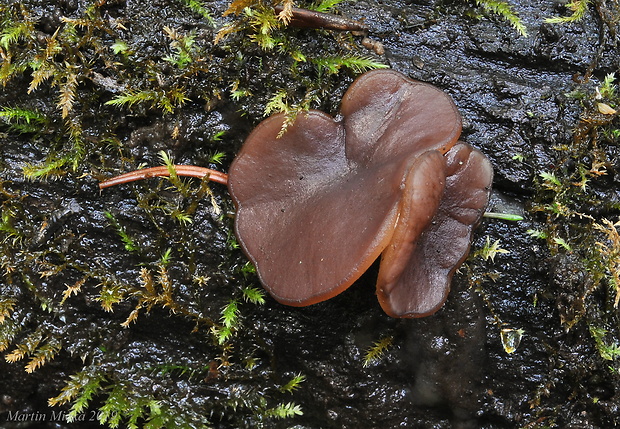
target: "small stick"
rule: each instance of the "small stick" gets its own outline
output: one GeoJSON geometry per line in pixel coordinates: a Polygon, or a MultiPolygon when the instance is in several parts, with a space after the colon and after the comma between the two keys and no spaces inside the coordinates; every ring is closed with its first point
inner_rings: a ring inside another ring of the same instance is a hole
{"type": "MultiPolygon", "coordinates": [[[[100,189],[122,184],[124,184],[153,177],[169,177],[170,173],[167,166],[158,166],[129,172],[118,176],[113,177],[104,181],[99,184],[100,189]]],[[[209,180],[220,184],[227,185],[228,181],[228,174],[207,168],[189,165],[173,165],[178,176],[201,178],[208,176],[209,180]]]]}
{"type": "MultiPolygon", "coordinates": [[[[318,12],[306,9],[296,8],[290,8],[291,16],[289,25],[300,28],[317,28],[341,31],[368,31],[368,26],[358,21],[355,21],[341,16],[328,13],[318,12]]],[[[279,14],[284,11],[284,7],[280,5],[274,7],[276,14],[279,14]]]]}

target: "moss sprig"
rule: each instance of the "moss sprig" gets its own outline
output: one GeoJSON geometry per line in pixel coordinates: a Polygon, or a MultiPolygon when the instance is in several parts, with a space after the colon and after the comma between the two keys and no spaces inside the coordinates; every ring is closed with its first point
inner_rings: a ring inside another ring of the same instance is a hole
{"type": "Polygon", "coordinates": [[[175,109],[180,107],[190,100],[184,88],[180,87],[174,87],[169,89],[153,90],[149,89],[145,90],[139,90],[135,89],[129,90],[124,93],[116,96],[104,104],[118,107],[132,107],[137,104],[146,103],[152,108],[159,108],[165,113],[173,113],[175,109]]]}
{"type": "Polygon", "coordinates": [[[204,2],[200,0],[177,0],[182,4],[183,4],[195,13],[199,15],[207,21],[211,26],[215,26],[215,21],[213,17],[211,12],[206,8],[204,2]]]}
{"type": "Polygon", "coordinates": [[[140,248],[134,241],[123,226],[121,226],[115,216],[111,212],[107,211],[104,214],[109,221],[112,226],[116,231],[119,237],[122,241],[126,250],[130,252],[136,252],[140,250],[140,248]]]}
{"type": "Polygon", "coordinates": [[[573,0],[568,2],[565,7],[571,12],[570,15],[547,18],[546,17],[545,22],[555,24],[563,24],[575,22],[582,20],[586,14],[588,10],[591,0],[573,0]]]}
{"type": "Polygon", "coordinates": [[[389,348],[393,345],[394,339],[393,335],[386,335],[380,339],[375,342],[372,346],[367,349],[363,361],[363,366],[368,367],[377,363],[381,360],[389,348]]]}
{"type": "Polygon", "coordinates": [[[8,127],[10,131],[20,134],[33,133],[41,133],[51,120],[38,110],[33,110],[16,107],[5,107],[0,109],[0,116],[8,127]]]}
{"type": "Polygon", "coordinates": [[[45,337],[43,330],[39,328],[19,342],[13,351],[5,355],[5,360],[10,363],[17,362],[27,357],[31,357],[25,368],[26,373],[31,373],[41,366],[55,357],[62,347],[61,341],[53,336],[49,337],[45,337]]]}
{"type": "Polygon", "coordinates": [[[527,29],[518,15],[510,4],[504,1],[498,0],[475,0],[477,5],[481,7],[486,11],[497,15],[510,24],[522,37],[527,37],[528,35],[527,29]]]}

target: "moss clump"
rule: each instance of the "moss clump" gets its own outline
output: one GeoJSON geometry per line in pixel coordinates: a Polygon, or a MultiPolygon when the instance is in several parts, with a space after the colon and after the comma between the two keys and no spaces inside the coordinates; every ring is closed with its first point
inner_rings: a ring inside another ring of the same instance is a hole
{"type": "MultiPolygon", "coordinates": [[[[585,82],[570,95],[582,105],[582,113],[574,129],[572,142],[553,147],[555,153],[554,168],[539,173],[535,197],[531,209],[533,215],[542,219],[544,228],[529,231],[530,235],[545,242],[548,248],[552,278],[549,291],[543,291],[543,295],[554,296],[562,324],[567,331],[580,332],[591,337],[583,346],[597,350],[600,360],[587,364],[600,367],[617,380],[620,366],[618,347],[620,343],[620,321],[617,310],[619,299],[617,256],[620,251],[620,243],[617,219],[620,215],[620,206],[616,196],[609,192],[613,174],[612,170],[617,163],[617,145],[619,137],[620,122],[615,111],[619,104],[614,75],[608,75],[595,86],[585,82]]],[[[537,410],[536,417],[553,419],[554,412],[544,401],[556,384],[548,380],[534,393],[531,405],[537,410]]],[[[572,395],[590,394],[580,390],[572,395]]]]}

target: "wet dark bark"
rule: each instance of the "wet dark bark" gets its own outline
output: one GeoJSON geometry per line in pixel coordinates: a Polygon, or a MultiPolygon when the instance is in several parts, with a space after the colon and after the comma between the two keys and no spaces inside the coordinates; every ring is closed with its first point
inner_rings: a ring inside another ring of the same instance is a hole
{"type": "MultiPolygon", "coordinates": [[[[3,208],[23,237],[3,242],[1,294],[18,299],[11,317],[23,327],[4,355],[35,330],[62,339],[63,347],[55,358],[30,374],[23,369],[29,358],[13,363],[0,360],[0,427],[72,427],[49,419],[53,410],[67,410],[67,406],[48,408],[47,399],[58,395],[71,375],[96,362],[108,379],[175,406],[186,420],[201,415],[215,427],[259,427],[258,397],[264,396],[270,404],[296,402],[305,414],[264,426],[268,427],[331,428],[468,428],[557,427],[603,428],[620,425],[618,362],[604,359],[590,329],[594,326],[608,330],[607,344],[620,341],[613,289],[593,271],[601,265],[583,263],[592,255],[577,244],[595,233],[586,217],[558,217],[539,209],[550,201],[539,173],[574,168],[595,149],[604,151],[608,174],[592,180],[577,209],[596,220],[618,218],[617,147],[598,145],[573,156],[574,132],[605,75],[619,70],[618,11],[611,2],[595,1],[582,21],[572,24],[547,24],[543,18],[568,13],[557,1],[510,1],[530,33],[523,38],[498,16],[470,17],[482,9],[460,1],[360,1],[338,7],[345,16],[365,21],[371,38],[384,44],[385,53],[380,59],[394,69],[441,88],[453,97],[464,119],[463,140],[485,152],[497,170],[490,210],[523,214],[520,223],[485,219],[475,233],[474,251],[498,240],[507,252],[492,259],[471,258],[456,275],[446,306],[431,318],[395,321],[382,312],[374,294],[374,268],[350,289],[334,299],[306,308],[288,308],[268,299],[262,307],[243,302],[239,290],[259,281],[241,270],[247,259],[230,244],[231,218],[214,213],[208,194],[202,200],[184,199],[157,180],[98,192],[97,180],[142,164],[159,165],[158,150],[168,150],[178,163],[205,165],[212,151],[225,151],[224,171],[252,127],[260,121],[272,82],[295,78],[266,53],[261,72],[229,60],[230,51],[211,45],[215,31],[177,2],[117,2],[107,5],[105,19],[122,21],[138,67],[164,52],[169,44],[162,31],[164,25],[184,31],[197,29],[196,43],[207,46],[217,76],[248,73],[257,83],[253,95],[238,102],[227,95],[228,87],[218,88],[222,97],[206,97],[194,81],[191,101],[164,116],[157,108],[120,109],[102,104],[123,90],[96,77],[80,82],[82,98],[79,105],[85,141],[115,136],[122,149],[97,143],[77,168],[52,181],[29,181],[22,177],[23,164],[43,162],[52,145],[62,146],[67,139],[50,137],[63,124],[56,107],[58,93],[47,84],[28,95],[29,71],[0,90],[0,105],[37,108],[55,118],[45,134],[20,134],[5,128],[1,138],[3,208]],[[147,267],[156,279],[161,255],[170,247],[173,256],[166,268],[175,288],[174,298],[187,313],[173,313],[157,304],[147,315],[144,309],[129,328],[121,327],[138,301],[129,297],[106,313],[99,302],[102,285],[111,277],[120,284],[140,284],[140,268],[147,267]],[[233,297],[240,300],[242,323],[227,352],[214,342],[207,323],[195,315],[218,321],[221,309],[233,297]],[[181,224],[156,207],[161,199],[186,206],[197,203],[192,224],[181,224]],[[570,251],[531,236],[527,229],[575,234],[570,251]],[[382,359],[365,367],[362,360],[373,343],[390,334],[394,342],[382,359]],[[104,212],[111,211],[142,250],[129,253],[104,212]],[[523,329],[523,339],[514,354],[507,354],[500,339],[500,329],[523,329]],[[298,372],[307,378],[291,395],[276,389],[298,372]],[[8,421],[16,413],[41,413],[47,422],[8,421]],[[87,276],[83,289],[60,305],[64,290],[87,276]],[[249,356],[259,363],[251,370],[243,366],[249,356]],[[216,369],[226,353],[232,366],[216,369]],[[585,100],[569,96],[574,90],[585,94],[585,100]],[[231,398],[243,403],[235,413],[231,398]],[[210,138],[218,131],[226,131],[221,139],[210,138]]],[[[86,6],[83,2],[33,2],[25,2],[40,18],[37,31],[52,35],[64,16],[79,16],[86,6]]],[[[336,114],[340,97],[355,75],[341,72],[332,95],[312,105],[336,114]]],[[[313,50],[334,49],[321,33],[298,34],[313,50]]],[[[210,186],[224,213],[234,211],[224,186],[210,186]]],[[[225,2],[204,3],[221,26],[225,2]]],[[[87,420],[107,396],[103,391],[88,407],[87,420]]],[[[105,64],[98,64],[97,73],[105,75],[105,64]]]]}

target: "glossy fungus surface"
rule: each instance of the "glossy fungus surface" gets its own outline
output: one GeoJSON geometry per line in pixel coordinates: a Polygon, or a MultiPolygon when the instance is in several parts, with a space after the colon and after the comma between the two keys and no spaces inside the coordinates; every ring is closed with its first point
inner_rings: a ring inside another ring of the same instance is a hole
{"type": "MultiPolygon", "coordinates": [[[[416,209],[403,202],[403,197],[418,189],[417,182],[427,180],[414,172],[421,168],[431,171],[435,165],[446,173],[431,173],[434,181],[442,181],[451,168],[442,157],[456,142],[461,132],[461,118],[450,98],[434,86],[411,80],[392,70],[367,72],[356,80],[345,94],[341,107],[342,121],[318,111],[311,111],[299,115],[282,136],[278,137],[286,117],[281,114],[266,119],[251,133],[229,170],[229,190],[237,206],[236,233],[242,248],[255,265],[262,284],[281,303],[298,306],[308,305],[330,298],[347,288],[364,272],[392,241],[396,229],[402,229],[401,212],[416,209]]],[[[384,287],[384,296],[401,289],[398,285],[384,287]]],[[[434,185],[434,194],[443,194],[444,182],[434,185]]]]}
{"type": "Polygon", "coordinates": [[[377,283],[377,294],[382,307],[386,313],[394,317],[421,317],[432,314],[442,306],[448,295],[453,274],[468,255],[473,231],[483,214],[488,201],[494,171],[487,158],[480,152],[465,144],[458,143],[443,157],[431,151],[420,157],[409,175],[401,203],[400,216],[390,243],[383,252],[377,283]]]}

